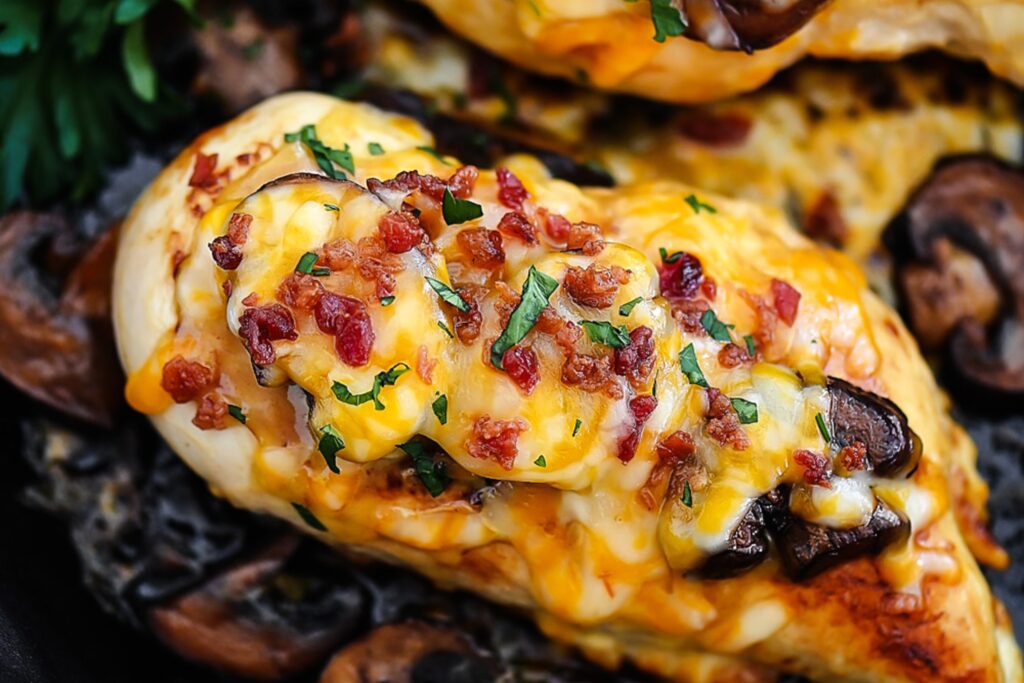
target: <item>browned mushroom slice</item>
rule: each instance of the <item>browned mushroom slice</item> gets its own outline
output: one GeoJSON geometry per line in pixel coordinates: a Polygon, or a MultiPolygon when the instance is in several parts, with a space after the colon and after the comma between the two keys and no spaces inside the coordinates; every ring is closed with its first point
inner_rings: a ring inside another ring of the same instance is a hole
{"type": "Polygon", "coordinates": [[[768,557],[769,541],[766,530],[764,516],[761,506],[755,502],[750,508],[730,535],[727,547],[708,557],[700,567],[693,572],[694,576],[706,579],[721,579],[739,575],[754,568],[768,557]]]}
{"type": "Polygon", "coordinates": [[[787,0],[771,2],[766,0],[684,0],[685,13],[688,24],[686,35],[701,41],[718,50],[741,50],[749,52],[770,47],[780,42],[800,30],[829,0],[787,0]]]}
{"type": "Polygon", "coordinates": [[[952,363],[960,375],[984,387],[1012,393],[1024,392],[1024,172],[985,154],[952,158],[939,164],[887,230],[886,240],[901,266],[898,275],[901,291],[915,336],[934,346],[949,338],[952,363]],[[974,258],[973,265],[964,259],[974,258]],[[998,305],[992,300],[998,294],[998,305]]]}
{"type": "Polygon", "coordinates": [[[892,401],[873,393],[861,389],[841,379],[829,376],[827,385],[830,398],[829,427],[832,448],[841,448],[859,442],[865,446],[868,464],[876,474],[885,477],[894,477],[911,473],[916,467],[921,455],[922,445],[918,436],[910,428],[905,415],[892,401]]]}
{"type": "Polygon", "coordinates": [[[803,580],[814,576],[836,565],[864,555],[876,555],[892,544],[906,540],[910,529],[909,522],[878,498],[869,521],[860,526],[848,529],[833,529],[805,521],[788,510],[788,491],[780,489],[759,499],[782,566],[788,576],[794,580],[803,580]]]}

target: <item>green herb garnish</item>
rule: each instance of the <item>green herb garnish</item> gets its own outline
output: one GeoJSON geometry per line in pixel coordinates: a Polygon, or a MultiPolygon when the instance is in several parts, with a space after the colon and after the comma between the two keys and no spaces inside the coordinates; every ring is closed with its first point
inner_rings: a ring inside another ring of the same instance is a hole
{"type": "Polygon", "coordinates": [[[291,504],[300,517],[307,525],[316,530],[324,532],[327,531],[327,527],[306,507],[298,503],[292,502],[291,504]]]}
{"type": "Polygon", "coordinates": [[[430,494],[434,497],[441,495],[450,480],[446,465],[443,461],[435,461],[433,457],[427,453],[422,442],[414,440],[397,446],[402,450],[412,459],[415,471],[418,477],[430,494]]]}
{"type": "Polygon", "coordinates": [[[652,20],[655,30],[654,40],[660,43],[665,41],[666,37],[676,37],[684,34],[688,26],[682,12],[673,4],[672,0],[651,0],[651,12],[652,20]]]}
{"type": "Polygon", "coordinates": [[[699,214],[702,210],[711,213],[717,213],[717,209],[713,206],[702,202],[692,193],[685,198],[686,203],[693,209],[694,213],[699,214]]]}
{"type": "Polygon", "coordinates": [[[454,338],[454,334],[452,332],[448,327],[443,321],[438,321],[437,326],[450,338],[454,338]]]}
{"type": "Polygon", "coordinates": [[[714,311],[709,308],[702,315],[700,319],[701,324],[711,337],[717,341],[726,342],[731,342],[731,336],[729,331],[734,325],[724,323],[718,319],[714,311]]]}
{"type": "Polygon", "coordinates": [[[337,452],[346,447],[344,441],[340,433],[331,425],[328,424],[321,427],[319,431],[321,435],[318,442],[318,449],[325,461],[329,469],[334,473],[340,473],[336,460],[337,452]]]}
{"type": "Polygon", "coordinates": [[[558,286],[557,280],[531,266],[522,288],[521,298],[519,303],[510,315],[507,325],[498,338],[492,345],[490,355],[492,364],[499,369],[503,369],[502,360],[504,353],[510,348],[522,340],[535,324],[542,312],[548,305],[549,298],[558,286]]]}
{"type": "Polygon", "coordinates": [[[434,148],[430,146],[417,146],[416,149],[425,152],[446,165],[450,165],[438,151],[434,148]]]}
{"type": "Polygon", "coordinates": [[[451,193],[450,189],[445,187],[442,203],[442,211],[444,219],[447,225],[455,225],[479,218],[483,215],[482,207],[478,204],[469,200],[457,198],[451,193]]]}
{"type": "Polygon", "coordinates": [[[751,357],[756,357],[756,349],[754,339],[751,335],[745,335],[744,338],[748,355],[751,357]]]}
{"type": "Polygon", "coordinates": [[[376,410],[381,411],[385,409],[384,405],[379,399],[379,394],[384,387],[394,385],[402,374],[411,369],[404,361],[393,365],[389,370],[378,373],[374,378],[373,385],[369,391],[354,395],[345,384],[335,381],[332,385],[332,390],[338,400],[349,405],[357,406],[372,400],[376,410]]]}
{"type": "Polygon", "coordinates": [[[458,309],[460,312],[470,312],[470,306],[456,291],[442,281],[429,277],[424,277],[433,290],[440,296],[442,300],[458,309]]]}
{"type": "Polygon", "coordinates": [[[581,420],[577,418],[574,425],[572,432],[572,437],[576,437],[580,429],[582,424],[581,420]]]}
{"type": "Polygon", "coordinates": [[[341,208],[334,204],[330,203],[324,203],[323,206],[328,211],[339,212],[341,208]]]}
{"type": "Polygon", "coordinates": [[[621,316],[628,317],[631,313],[634,307],[644,299],[641,297],[637,297],[623,304],[619,307],[618,311],[621,316]]]}
{"type": "Polygon", "coordinates": [[[706,379],[698,363],[694,347],[691,343],[679,353],[679,362],[681,370],[687,378],[690,383],[696,385],[707,388],[708,386],[706,379]]]}
{"type": "Polygon", "coordinates": [[[826,443],[831,443],[831,436],[825,421],[824,417],[821,412],[815,414],[815,419],[819,432],[826,443]]]}
{"type": "Polygon", "coordinates": [[[433,412],[441,425],[445,425],[447,422],[448,400],[446,394],[442,394],[433,401],[431,405],[433,412]]]}
{"type": "Polygon", "coordinates": [[[384,148],[377,142],[368,142],[368,153],[374,156],[379,156],[385,154],[384,148]]]}
{"type": "Polygon", "coordinates": [[[348,144],[341,150],[327,146],[319,139],[313,124],[307,124],[298,131],[285,134],[284,138],[286,142],[300,142],[309,149],[321,170],[329,177],[333,179],[341,180],[347,177],[344,172],[334,166],[337,166],[351,174],[355,173],[354,161],[348,144]]]}
{"type": "Polygon", "coordinates": [[[684,479],[683,493],[682,491],[681,501],[686,507],[692,508],[692,493],[689,481],[684,479]]]}
{"type": "Polygon", "coordinates": [[[318,258],[317,254],[313,252],[306,252],[300,258],[295,267],[295,272],[307,274],[311,273],[318,258]]]}
{"type": "Polygon", "coordinates": [[[244,425],[247,421],[247,418],[243,411],[241,407],[233,404],[228,404],[228,411],[229,415],[244,425]]]}
{"type": "Polygon", "coordinates": [[[624,325],[614,326],[611,323],[603,321],[581,321],[581,325],[586,331],[590,340],[595,343],[603,344],[615,348],[622,348],[628,345],[630,341],[629,331],[624,325]]]}
{"type": "Polygon", "coordinates": [[[659,247],[659,254],[661,259],[664,264],[673,264],[683,257],[684,252],[680,251],[673,252],[670,256],[664,247],[659,247]]]}
{"type": "Polygon", "coordinates": [[[396,297],[393,295],[390,295],[380,298],[380,304],[384,307],[390,306],[394,302],[396,297]]]}
{"type": "Polygon", "coordinates": [[[545,457],[542,453],[534,462],[535,465],[542,468],[546,468],[547,465],[545,457]]]}
{"type": "Polygon", "coordinates": [[[732,406],[738,415],[741,424],[752,424],[758,422],[758,411],[757,404],[751,401],[741,398],[730,398],[732,406]]]}

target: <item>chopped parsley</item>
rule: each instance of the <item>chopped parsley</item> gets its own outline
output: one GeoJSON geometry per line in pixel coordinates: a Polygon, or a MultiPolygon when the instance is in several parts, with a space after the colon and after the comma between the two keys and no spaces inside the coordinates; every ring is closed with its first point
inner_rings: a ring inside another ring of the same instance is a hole
{"type": "Polygon", "coordinates": [[[613,326],[611,323],[603,321],[586,321],[581,321],[582,326],[586,331],[589,338],[592,342],[606,345],[615,348],[622,348],[628,345],[630,341],[629,332],[625,325],[613,326]]]}
{"type": "Polygon", "coordinates": [[[708,213],[717,213],[717,209],[713,206],[702,202],[692,193],[685,198],[686,203],[692,208],[695,214],[699,214],[702,210],[708,213]]]}
{"type": "Polygon", "coordinates": [[[451,193],[450,189],[445,187],[442,203],[442,211],[444,219],[447,225],[455,225],[479,218],[483,215],[482,207],[478,204],[466,199],[457,198],[451,193]]]}
{"type": "Polygon", "coordinates": [[[687,29],[687,23],[681,11],[673,4],[672,0],[651,0],[651,12],[652,20],[655,30],[654,41],[661,43],[668,37],[676,37],[684,34],[687,29]]]}
{"type": "Polygon", "coordinates": [[[634,307],[644,299],[641,297],[637,297],[623,304],[619,307],[618,311],[621,316],[628,317],[631,313],[634,307]]]}
{"type": "Polygon", "coordinates": [[[717,316],[713,310],[709,308],[702,315],[700,319],[701,324],[711,337],[717,341],[726,342],[731,342],[732,340],[729,330],[735,327],[734,325],[723,323],[717,316]]]}
{"type": "Polygon", "coordinates": [[[311,272],[312,276],[321,277],[327,276],[331,274],[331,269],[324,267],[314,267],[311,272]]]}
{"type": "Polygon", "coordinates": [[[689,481],[688,480],[684,480],[683,492],[680,500],[686,507],[692,508],[692,493],[689,481]]]}
{"type": "Polygon", "coordinates": [[[449,482],[450,478],[444,461],[435,461],[433,457],[427,453],[422,442],[414,440],[397,446],[412,459],[415,471],[421,482],[433,498],[441,495],[449,482]]]}
{"type": "Polygon", "coordinates": [[[512,312],[505,328],[496,341],[492,344],[490,354],[491,362],[497,369],[503,369],[502,360],[504,353],[510,348],[522,340],[535,324],[541,313],[548,305],[549,298],[558,286],[557,280],[531,266],[526,279],[523,285],[520,302],[512,312]]]}
{"type": "Polygon", "coordinates": [[[324,203],[323,205],[326,211],[339,212],[340,208],[336,205],[331,203],[324,203]]]}
{"type": "Polygon", "coordinates": [[[759,418],[757,404],[751,401],[741,398],[731,398],[730,400],[733,408],[739,416],[739,420],[741,424],[750,424],[757,423],[759,418]]]}
{"type": "Polygon", "coordinates": [[[752,357],[756,356],[756,348],[754,340],[752,335],[745,335],[744,338],[748,355],[752,357]]]}
{"type": "Polygon", "coordinates": [[[377,142],[368,142],[368,153],[374,156],[379,156],[385,154],[384,148],[377,142]]]}
{"type": "Polygon", "coordinates": [[[438,151],[434,148],[430,146],[417,146],[416,149],[426,153],[433,157],[439,161],[447,165],[450,165],[438,151]]]}
{"type": "Polygon", "coordinates": [[[471,307],[456,291],[442,281],[429,277],[424,277],[433,290],[440,296],[442,300],[458,309],[460,312],[469,312],[471,307]]]}
{"type": "Polygon", "coordinates": [[[318,259],[318,255],[313,252],[305,252],[297,263],[294,270],[299,273],[309,274],[313,271],[315,263],[318,259]]]}
{"type": "Polygon", "coordinates": [[[576,437],[580,429],[582,424],[581,420],[577,418],[575,421],[574,426],[572,432],[572,437],[576,437]]]}
{"type": "Polygon", "coordinates": [[[545,457],[542,453],[534,462],[535,465],[542,468],[546,468],[547,465],[545,457]]]}
{"type": "Polygon", "coordinates": [[[448,327],[443,321],[438,321],[437,326],[450,338],[454,338],[454,334],[452,332],[448,327]]]}
{"type": "Polygon", "coordinates": [[[327,527],[306,507],[298,503],[292,502],[291,504],[302,520],[310,527],[318,531],[327,531],[327,527]]]}
{"type": "Polygon", "coordinates": [[[328,424],[321,427],[319,431],[321,435],[318,442],[318,449],[325,461],[329,469],[336,474],[340,473],[336,460],[336,456],[337,452],[346,447],[344,441],[340,433],[331,425],[328,424]]]}
{"type": "Polygon", "coordinates": [[[235,419],[244,425],[247,421],[247,418],[243,411],[241,407],[233,404],[228,404],[228,414],[235,419]]]}
{"type": "Polygon", "coordinates": [[[346,174],[336,166],[351,174],[355,173],[354,161],[348,144],[341,150],[327,146],[319,139],[313,124],[306,124],[299,131],[285,134],[284,138],[286,142],[300,142],[309,149],[321,170],[330,178],[340,180],[347,178],[346,174]]]}
{"type": "Polygon", "coordinates": [[[819,431],[826,443],[831,443],[831,436],[825,421],[824,417],[820,411],[815,416],[815,420],[819,431]]]}
{"type": "Polygon", "coordinates": [[[678,357],[681,370],[687,378],[690,383],[696,385],[707,388],[709,386],[697,360],[694,345],[691,343],[681,351],[678,357]]]}
{"type": "Polygon", "coordinates": [[[396,297],[393,295],[390,295],[380,298],[380,304],[384,307],[390,306],[394,302],[396,297]]]}
{"type": "Polygon", "coordinates": [[[672,264],[676,262],[682,257],[684,252],[680,251],[675,251],[670,256],[664,247],[659,247],[659,254],[661,259],[664,264],[672,264]]]}
{"type": "Polygon", "coordinates": [[[431,405],[433,412],[441,425],[445,425],[447,422],[448,400],[447,396],[445,394],[441,394],[433,401],[431,405]]]}
{"type": "Polygon", "coordinates": [[[656,372],[654,380],[652,386],[652,397],[657,397],[657,393],[658,373],[660,371],[656,372]]]}
{"type": "Polygon", "coordinates": [[[372,400],[376,410],[381,411],[386,408],[379,398],[379,394],[384,387],[396,384],[399,377],[410,369],[408,364],[401,362],[393,366],[388,370],[376,374],[371,390],[358,394],[353,394],[345,384],[335,381],[332,385],[332,390],[338,400],[349,405],[357,406],[372,400]]]}

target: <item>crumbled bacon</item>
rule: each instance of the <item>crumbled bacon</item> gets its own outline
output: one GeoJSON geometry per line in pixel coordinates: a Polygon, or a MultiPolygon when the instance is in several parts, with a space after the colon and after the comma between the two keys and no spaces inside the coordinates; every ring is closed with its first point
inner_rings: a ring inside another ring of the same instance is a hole
{"type": "Polygon", "coordinates": [[[599,254],[603,249],[605,244],[601,228],[594,224],[583,222],[571,224],[566,241],[566,248],[570,250],[580,250],[584,255],[593,256],[599,254]]]}
{"type": "Polygon", "coordinates": [[[382,239],[378,236],[361,238],[356,248],[356,267],[361,277],[366,281],[375,283],[375,294],[378,299],[392,294],[396,283],[394,275],[405,269],[400,257],[388,251],[382,239]]]}
{"type": "Polygon", "coordinates": [[[378,229],[388,252],[397,254],[407,252],[423,242],[426,235],[417,218],[411,214],[391,211],[382,216],[378,224],[378,229]]]}
{"type": "Polygon", "coordinates": [[[690,299],[696,295],[704,279],[702,264],[698,258],[686,252],[680,252],[678,259],[671,263],[661,263],[658,267],[660,290],[663,296],[670,298],[677,298],[690,299]]]}
{"type": "Polygon", "coordinates": [[[201,152],[197,152],[195,156],[195,163],[193,172],[188,182],[189,186],[208,191],[216,187],[218,183],[218,179],[214,172],[216,168],[218,160],[218,154],[205,155],[201,152]]]}
{"type": "Polygon", "coordinates": [[[417,375],[427,384],[431,384],[433,371],[437,364],[437,360],[430,357],[426,345],[420,345],[417,352],[416,367],[415,367],[417,375]]]}
{"type": "Polygon", "coordinates": [[[551,240],[557,243],[563,243],[568,239],[572,226],[571,222],[563,216],[558,214],[545,214],[544,226],[547,234],[551,240]]]}
{"type": "Polygon", "coordinates": [[[529,395],[540,381],[539,365],[536,354],[531,348],[522,346],[513,346],[506,351],[502,358],[502,365],[508,376],[524,394],[529,395]]]}
{"type": "Polygon", "coordinates": [[[220,430],[225,428],[228,411],[228,406],[226,402],[214,393],[204,395],[198,406],[192,422],[195,426],[202,430],[220,430]]]}
{"type": "Polygon", "coordinates": [[[517,211],[510,211],[502,216],[498,224],[497,229],[500,233],[520,240],[529,245],[536,245],[539,241],[537,237],[535,228],[526,216],[517,211]]]}
{"type": "Polygon", "coordinates": [[[368,363],[375,336],[370,318],[365,304],[358,299],[329,292],[324,292],[315,305],[314,312],[315,319],[320,330],[335,337],[335,349],[342,361],[348,365],[358,367],[368,363]]]}
{"type": "Polygon", "coordinates": [[[585,269],[574,266],[570,266],[566,271],[563,283],[563,288],[574,302],[582,306],[598,308],[606,308],[612,304],[620,286],[627,283],[629,279],[629,272],[618,266],[603,268],[592,264],[585,269]]]}
{"type": "Polygon", "coordinates": [[[792,326],[797,316],[801,294],[794,288],[786,282],[778,279],[771,280],[771,290],[774,307],[780,318],[787,326],[792,326]]]}
{"type": "Polygon", "coordinates": [[[270,365],[276,360],[276,353],[272,345],[272,341],[285,340],[294,341],[298,337],[291,312],[279,303],[247,308],[239,318],[239,332],[249,352],[253,362],[257,365],[270,365]]]}
{"type": "Polygon", "coordinates": [[[703,477],[697,475],[700,470],[695,457],[696,446],[691,434],[680,430],[673,433],[658,443],[656,450],[658,458],[638,496],[642,504],[649,510],[654,510],[658,503],[657,493],[666,477],[671,473],[669,496],[676,499],[682,492],[672,490],[682,486],[681,481],[692,481],[691,485],[695,491],[706,477],[706,472],[703,477]]]}
{"type": "Polygon", "coordinates": [[[610,397],[619,398],[622,394],[622,389],[616,381],[610,356],[596,356],[571,352],[564,361],[561,372],[561,381],[568,386],[575,386],[588,393],[603,392],[610,397]]]}
{"type": "Polygon", "coordinates": [[[753,359],[748,353],[746,349],[734,343],[730,342],[724,345],[720,350],[718,354],[718,362],[725,368],[734,368],[751,362],[753,359]]]}
{"type": "Polygon", "coordinates": [[[865,444],[859,441],[855,441],[839,450],[838,456],[839,462],[848,472],[852,472],[864,469],[866,464],[866,458],[867,452],[865,444]]]}
{"type": "Polygon", "coordinates": [[[284,279],[279,286],[276,293],[278,299],[288,306],[300,310],[312,310],[325,290],[317,277],[308,274],[293,272],[284,279]]]}
{"type": "Polygon", "coordinates": [[[696,453],[696,445],[692,436],[687,431],[677,430],[658,443],[656,451],[660,461],[673,465],[686,459],[696,453]]]}
{"type": "Polygon", "coordinates": [[[502,244],[501,234],[497,231],[484,228],[468,228],[459,232],[456,237],[457,242],[464,255],[469,258],[472,265],[483,268],[493,269],[498,267],[505,263],[505,254],[502,244]]]}
{"type": "Polygon", "coordinates": [[[249,229],[253,219],[252,215],[243,213],[232,213],[229,219],[228,224],[227,235],[234,244],[240,245],[244,245],[247,240],[249,229]]]}
{"type": "Polygon", "coordinates": [[[165,364],[162,371],[161,387],[169,394],[176,403],[185,403],[195,399],[205,392],[214,381],[214,372],[210,367],[200,362],[185,359],[182,355],[177,355],[165,364]]]}
{"type": "Polygon", "coordinates": [[[742,428],[739,418],[728,397],[715,388],[707,388],[706,392],[708,400],[708,407],[706,413],[706,431],[707,435],[722,445],[731,447],[737,450],[744,450],[750,446],[750,441],[742,428]]]}
{"type": "Polygon", "coordinates": [[[241,213],[233,213],[229,220],[227,233],[214,239],[209,245],[215,263],[224,270],[236,270],[240,264],[243,256],[240,248],[244,245],[247,240],[249,227],[252,221],[252,215],[241,213]]]}
{"type": "Polygon", "coordinates": [[[825,191],[818,198],[804,217],[802,226],[805,233],[816,240],[838,247],[843,245],[849,232],[841,212],[840,207],[834,195],[829,191],[825,191]]]}
{"type": "Polygon", "coordinates": [[[627,434],[621,438],[618,444],[618,458],[624,463],[628,463],[635,455],[645,423],[656,408],[658,403],[656,397],[649,395],[640,395],[632,398],[629,402],[629,408],[632,418],[632,423],[627,434]]]}
{"type": "Polygon", "coordinates": [[[371,192],[378,193],[385,191],[402,192],[407,193],[417,190],[437,201],[442,201],[443,193],[446,186],[445,181],[433,175],[421,174],[414,170],[399,172],[394,178],[383,181],[372,178],[367,181],[367,187],[371,192]]]}
{"type": "Polygon", "coordinates": [[[778,323],[778,315],[774,308],[768,305],[764,298],[750,293],[745,290],[741,290],[741,295],[754,310],[757,318],[757,325],[753,333],[759,349],[764,353],[770,348],[774,339],[775,329],[778,323]]]}
{"type": "Polygon", "coordinates": [[[478,169],[474,166],[468,165],[460,168],[453,173],[447,180],[447,186],[451,193],[456,197],[465,199],[472,195],[478,175],[478,169]]]}
{"type": "Polygon", "coordinates": [[[479,306],[479,300],[483,295],[485,290],[481,287],[474,285],[470,285],[460,288],[459,293],[462,298],[469,306],[469,311],[462,311],[451,307],[452,320],[455,334],[463,344],[471,344],[478,338],[482,325],[482,316],[479,306]]]}
{"type": "Polygon", "coordinates": [[[678,128],[681,134],[688,139],[709,147],[722,148],[737,146],[743,144],[750,132],[753,123],[747,115],[737,112],[715,113],[693,111],[686,114],[678,121],[678,128]]]}
{"type": "Polygon", "coordinates": [[[341,238],[327,243],[323,245],[320,256],[317,264],[328,268],[333,271],[341,271],[346,269],[356,262],[356,247],[351,241],[341,238]]]}
{"type": "Polygon", "coordinates": [[[831,484],[829,478],[831,473],[831,469],[829,461],[824,455],[807,450],[799,449],[793,455],[793,459],[803,470],[803,478],[806,483],[827,488],[831,488],[831,484]]]}
{"type": "Polygon", "coordinates": [[[498,197],[500,203],[509,208],[518,211],[522,209],[523,202],[529,198],[529,193],[518,178],[510,171],[504,167],[498,167],[496,170],[496,175],[499,188],[498,197]]]}
{"type": "Polygon", "coordinates": [[[582,328],[571,321],[563,321],[554,336],[556,344],[560,347],[568,357],[573,353],[575,345],[582,335],[582,328]]]}
{"type": "Polygon", "coordinates": [[[242,303],[244,306],[251,307],[257,305],[259,299],[259,295],[255,291],[251,292],[242,299],[242,303]]]}
{"type": "Polygon", "coordinates": [[[653,332],[649,327],[639,326],[630,331],[630,342],[624,347],[615,349],[614,356],[614,368],[616,373],[625,377],[635,385],[646,381],[655,363],[653,332]]]}
{"type": "Polygon", "coordinates": [[[481,459],[494,461],[505,470],[511,470],[518,452],[517,443],[519,434],[528,429],[528,423],[520,417],[513,420],[492,420],[487,414],[474,420],[472,435],[466,443],[467,451],[474,457],[481,459]]]}

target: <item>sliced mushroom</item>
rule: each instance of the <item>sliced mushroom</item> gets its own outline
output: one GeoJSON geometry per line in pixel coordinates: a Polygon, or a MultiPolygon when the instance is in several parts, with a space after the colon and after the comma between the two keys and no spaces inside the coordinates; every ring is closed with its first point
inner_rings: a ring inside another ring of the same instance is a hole
{"type": "Polygon", "coordinates": [[[833,529],[805,521],[788,510],[788,490],[779,489],[759,499],[782,565],[787,575],[794,580],[808,579],[836,565],[863,555],[876,555],[892,544],[905,541],[910,531],[909,522],[881,500],[877,499],[875,509],[867,523],[850,529],[833,529]]]}
{"type": "Polygon", "coordinates": [[[815,14],[827,4],[829,0],[683,0],[684,11],[688,25],[686,36],[702,41],[716,50],[742,50],[748,52],[768,48],[782,41],[795,33],[813,18],[815,14]]]}
{"type": "Polygon", "coordinates": [[[910,199],[905,209],[887,229],[886,242],[900,264],[898,277],[904,304],[917,337],[935,346],[948,339],[952,363],[957,373],[980,386],[1008,393],[1024,393],[1024,172],[988,155],[970,155],[942,161],[910,199]]]}
{"type": "Polygon", "coordinates": [[[875,473],[884,477],[894,477],[911,473],[916,467],[921,455],[922,445],[918,436],[910,428],[905,415],[892,401],[873,393],[861,389],[841,379],[829,377],[827,383],[830,400],[829,425],[833,447],[841,448],[859,442],[865,445],[868,463],[875,473]]]}
{"type": "Polygon", "coordinates": [[[765,525],[764,515],[761,506],[755,502],[750,508],[730,535],[726,548],[708,557],[704,562],[693,574],[701,578],[710,579],[721,579],[736,576],[752,569],[767,558],[769,550],[769,541],[765,525]]]}

